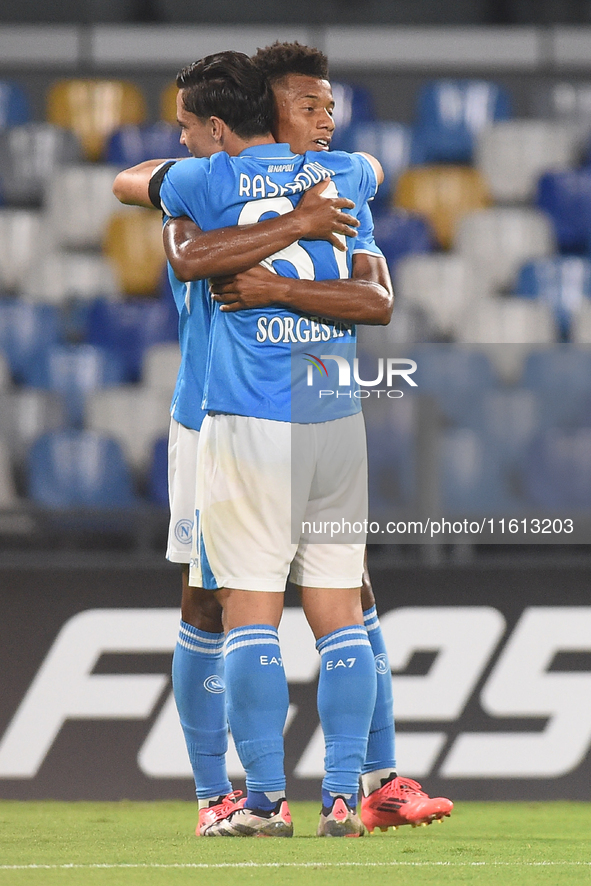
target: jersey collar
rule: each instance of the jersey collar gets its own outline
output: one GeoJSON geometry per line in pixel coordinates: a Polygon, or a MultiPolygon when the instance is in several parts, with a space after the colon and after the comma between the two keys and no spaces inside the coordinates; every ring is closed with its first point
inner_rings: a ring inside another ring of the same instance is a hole
{"type": "Polygon", "coordinates": [[[300,155],[293,154],[288,144],[274,143],[268,143],[245,148],[239,155],[241,158],[247,156],[262,159],[272,158],[293,161],[300,155]]]}

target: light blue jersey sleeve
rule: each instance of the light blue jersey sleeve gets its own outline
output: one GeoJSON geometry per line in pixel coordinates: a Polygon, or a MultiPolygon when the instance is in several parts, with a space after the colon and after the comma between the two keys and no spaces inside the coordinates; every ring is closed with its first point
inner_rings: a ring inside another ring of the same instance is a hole
{"type": "Polygon", "coordinates": [[[369,206],[366,202],[360,209],[358,213],[359,226],[357,230],[357,236],[353,241],[353,245],[352,250],[353,254],[358,253],[368,253],[383,257],[383,253],[374,241],[374,223],[372,214],[369,206]]]}
{"type": "Polygon", "coordinates": [[[209,177],[210,161],[207,159],[189,158],[178,162],[168,170],[163,180],[160,192],[160,197],[162,208],[166,215],[172,217],[187,216],[199,225],[209,194],[210,175],[209,177]]]}

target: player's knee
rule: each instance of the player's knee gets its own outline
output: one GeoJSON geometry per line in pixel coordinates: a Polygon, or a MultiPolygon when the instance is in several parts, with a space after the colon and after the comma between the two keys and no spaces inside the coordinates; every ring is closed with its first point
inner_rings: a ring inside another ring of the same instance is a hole
{"type": "Polygon", "coordinates": [[[365,565],[362,581],[361,594],[361,603],[363,611],[365,612],[370,609],[375,605],[375,598],[367,569],[367,565],[365,565]]]}
{"type": "Polygon", "coordinates": [[[184,588],[181,607],[181,615],[184,622],[202,631],[213,633],[219,633],[223,632],[222,619],[222,608],[215,598],[212,592],[199,588],[188,587],[184,588]]]}

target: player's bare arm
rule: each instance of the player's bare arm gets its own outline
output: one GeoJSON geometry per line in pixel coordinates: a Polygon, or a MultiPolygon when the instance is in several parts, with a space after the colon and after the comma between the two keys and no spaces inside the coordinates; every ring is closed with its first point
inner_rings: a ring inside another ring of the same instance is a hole
{"type": "Polygon", "coordinates": [[[355,238],[359,221],[344,210],[354,208],[354,203],[346,198],[322,196],[328,182],[321,182],[305,194],[292,212],[255,224],[203,232],[188,219],[171,219],[164,227],[164,244],[167,257],[178,279],[183,281],[235,274],[248,269],[299,239],[326,240],[341,251],[347,249],[337,234],[355,238]]]}
{"type": "Polygon", "coordinates": [[[160,158],[143,162],[120,172],[116,177],[113,184],[113,194],[123,204],[155,209],[149,195],[149,185],[152,175],[157,168],[167,161],[160,158]]]}
{"type": "Polygon", "coordinates": [[[297,279],[279,276],[260,266],[237,275],[211,279],[210,284],[214,299],[222,304],[221,310],[231,312],[274,304],[280,304],[293,310],[312,315],[319,315],[331,320],[352,322],[365,325],[387,325],[391,317],[394,300],[392,285],[386,261],[382,256],[358,253],[353,256],[353,278],[321,281],[297,279]]]}

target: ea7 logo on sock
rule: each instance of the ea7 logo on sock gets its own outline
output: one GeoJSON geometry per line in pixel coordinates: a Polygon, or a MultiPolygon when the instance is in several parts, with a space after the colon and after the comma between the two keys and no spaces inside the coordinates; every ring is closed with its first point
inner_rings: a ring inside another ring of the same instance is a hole
{"type": "Polygon", "coordinates": [[[281,657],[277,657],[273,656],[270,658],[266,655],[261,655],[260,658],[260,664],[264,666],[272,665],[283,666],[283,662],[281,657]]]}
{"type": "Polygon", "coordinates": [[[351,658],[347,658],[346,660],[341,659],[337,660],[328,660],[326,663],[326,670],[329,671],[340,667],[345,668],[351,668],[354,666],[356,659],[355,657],[351,658]]]}
{"type": "Polygon", "coordinates": [[[223,693],[225,690],[225,685],[223,681],[219,676],[214,674],[209,676],[204,682],[204,688],[208,691],[215,694],[223,693]]]}

